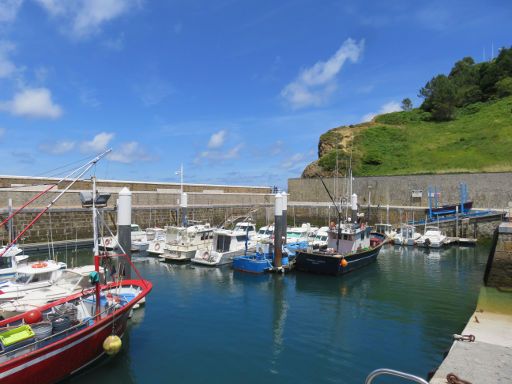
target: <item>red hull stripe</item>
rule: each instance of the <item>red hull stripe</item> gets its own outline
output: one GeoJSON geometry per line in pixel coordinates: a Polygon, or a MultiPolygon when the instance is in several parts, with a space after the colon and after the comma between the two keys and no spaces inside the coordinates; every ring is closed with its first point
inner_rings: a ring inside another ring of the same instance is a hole
{"type": "Polygon", "coordinates": [[[81,338],[62,347],[52,351],[42,356],[33,359],[25,363],[19,365],[4,372],[0,373],[0,379],[7,377],[31,366],[37,364],[63,352],[71,348],[87,339],[92,337],[106,328],[112,326],[110,321],[102,327],[92,332],[81,338]]]}

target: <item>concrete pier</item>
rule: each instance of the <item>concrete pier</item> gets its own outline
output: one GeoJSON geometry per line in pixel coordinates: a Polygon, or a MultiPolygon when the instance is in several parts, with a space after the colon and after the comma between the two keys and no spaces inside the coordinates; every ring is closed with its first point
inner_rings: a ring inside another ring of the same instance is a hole
{"type": "Polygon", "coordinates": [[[465,338],[461,340],[455,340],[447,356],[429,383],[436,384],[449,383],[448,378],[452,374],[467,382],[485,384],[510,383],[512,376],[512,223],[507,222],[500,225],[496,231],[484,278],[485,286],[481,288],[476,310],[470,318],[461,335],[465,338]]]}

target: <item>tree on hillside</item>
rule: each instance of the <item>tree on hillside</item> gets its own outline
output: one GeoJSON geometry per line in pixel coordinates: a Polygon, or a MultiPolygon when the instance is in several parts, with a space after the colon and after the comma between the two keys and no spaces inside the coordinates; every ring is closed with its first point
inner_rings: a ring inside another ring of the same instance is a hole
{"type": "Polygon", "coordinates": [[[455,86],[446,75],[438,75],[430,80],[420,91],[419,96],[425,99],[421,107],[424,111],[431,112],[432,119],[436,121],[441,121],[450,120],[453,118],[457,102],[457,94],[455,86]]]}
{"type": "Polygon", "coordinates": [[[497,82],[496,84],[496,88],[497,96],[500,97],[504,97],[511,96],[512,94],[512,77],[505,77],[497,82]]]}
{"type": "Polygon", "coordinates": [[[412,110],[413,106],[412,101],[408,98],[404,98],[401,103],[401,109],[404,111],[408,111],[412,110]]]}
{"type": "Polygon", "coordinates": [[[449,74],[448,78],[456,88],[456,106],[458,107],[477,102],[482,100],[482,92],[480,91],[479,82],[480,78],[478,68],[475,64],[474,60],[470,57],[466,57],[457,62],[456,62],[449,74]]]}

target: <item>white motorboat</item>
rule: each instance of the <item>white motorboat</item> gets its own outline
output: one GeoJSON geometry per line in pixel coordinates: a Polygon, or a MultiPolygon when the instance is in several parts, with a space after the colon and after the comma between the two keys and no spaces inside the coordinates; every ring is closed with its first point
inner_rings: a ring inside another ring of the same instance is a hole
{"type": "Polygon", "coordinates": [[[397,234],[397,232],[393,227],[391,224],[385,223],[377,223],[374,225],[374,229],[373,231],[380,234],[385,236],[387,239],[392,241],[397,234]]]}
{"type": "Polygon", "coordinates": [[[393,239],[393,243],[396,245],[400,245],[415,246],[416,242],[421,236],[421,234],[415,231],[415,226],[407,224],[402,224],[398,232],[393,239]]]}
{"type": "Polygon", "coordinates": [[[237,222],[233,230],[233,231],[238,232],[242,232],[247,233],[250,240],[254,240],[255,239],[257,235],[256,228],[255,224],[249,221],[249,222],[237,222]]]}
{"type": "Polygon", "coordinates": [[[255,246],[256,242],[248,237],[247,231],[240,231],[220,229],[213,232],[213,240],[211,248],[207,250],[197,250],[194,258],[190,259],[192,263],[202,265],[215,267],[232,263],[233,257],[244,255],[247,246],[247,250],[253,250],[255,246]]]}
{"type": "MultiPolygon", "coordinates": [[[[147,230],[145,231],[141,230],[140,226],[136,224],[131,224],[131,251],[137,252],[138,251],[143,251],[147,250],[149,246],[149,242],[147,239],[147,230]]],[[[117,236],[104,236],[99,239],[99,246],[104,249],[108,250],[112,250],[118,247],[118,240],[117,236]]]]}
{"type": "Polygon", "coordinates": [[[447,238],[438,227],[428,226],[425,229],[425,234],[416,241],[416,245],[422,247],[435,248],[439,248],[446,244],[447,238]]]}
{"type": "Polygon", "coordinates": [[[49,260],[50,261],[36,262],[20,266],[18,266],[15,277],[11,280],[0,283],[0,302],[3,302],[17,299],[24,296],[29,291],[46,287],[51,285],[54,281],[58,279],[62,273],[65,263],[56,262],[49,260]]]}
{"type": "Polygon", "coordinates": [[[58,278],[49,285],[33,290],[28,291],[20,298],[0,304],[0,315],[5,318],[25,312],[50,302],[58,300],[91,287],[89,280],[89,274],[95,270],[94,265],[90,265],[68,270],[63,270],[58,278]]]}
{"type": "Polygon", "coordinates": [[[304,223],[300,227],[296,227],[288,228],[287,231],[287,243],[308,242],[309,242],[310,238],[311,227],[309,223],[304,223]]]}
{"type": "Polygon", "coordinates": [[[267,240],[272,238],[274,233],[274,225],[267,225],[269,226],[264,226],[259,229],[256,236],[256,241],[258,241],[267,240]]]}
{"type": "Polygon", "coordinates": [[[160,228],[153,228],[150,235],[151,239],[148,242],[148,246],[147,253],[150,255],[154,255],[159,256],[163,255],[166,241],[167,233],[168,229],[172,227],[167,225],[164,229],[160,228]]]}
{"type": "MultiPolygon", "coordinates": [[[[4,282],[9,279],[11,279],[16,276],[20,269],[27,271],[28,270],[52,271],[67,268],[66,264],[62,262],[58,262],[51,260],[28,262],[29,256],[24,254],[20,255],[22,250],[15,246],[12,246],[0,259],[0,281],[4,282]]],[[[0,256],[5,249],[6,248],[0,249],[0,256]]]]}
{"type": "Polygon", "coordinates": [[[311,244],[314,248],[319,248],[326,247],[328,243],[328,235],[329,227],[322,227],[320,228],[319,228],[311,244]]]}
{"type": "Polygon", "coordinates": [[[167,229],[166,242],[164,246],[164,252],[162,256],[166,261],[177,261],[179,262],[192,260],[198,250],[204,251],[210,248],[212,242],[214,229],[208,224],[204,225],[194,225],[187,227],[170,227],[167,229]]]}

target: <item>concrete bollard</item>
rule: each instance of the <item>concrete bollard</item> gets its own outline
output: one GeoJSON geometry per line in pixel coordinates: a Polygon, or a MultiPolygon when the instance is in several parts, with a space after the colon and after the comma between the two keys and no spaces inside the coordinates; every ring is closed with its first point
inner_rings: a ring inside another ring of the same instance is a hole
{"type": "MultiPolygon", "coordinates": [[[[131,260],[131,222],[132,200],[132,193],[128,188],[124,187],[119,193],[118,204],[117,211],[118,209],[118,243],[122,248],[131,260]]],[[[123,259],[122,265],[124,265],[125,279],[131,279],[131,268],[130,263],[123,259]]]]}
{"type": "Polygon", "coordinates": [[[187,225],[188,221],[187,216],[188,198],[187,193],[183,192],[181,193],[180,206],[181,211],[182,225],[183,227],[187,227],[187,225]]]}
{"type": "Polygon", "coordinates": [[[282,216],[283,206],[282,208],[283,201],[281,193],[277,193],[275,197],[275,214],[274,237],[274,267],[278,270],[282,270],[282,231],[283,227],[282,220],[283,220],[282,216]]]}
{"type": "Polygon", "coordinates": [[[284,244],[287,244],[287,198],[288,194],[286,192],[282,192],[282,224],[283,222],[282,231],[282,235],[284,238],[284,244]]]}

